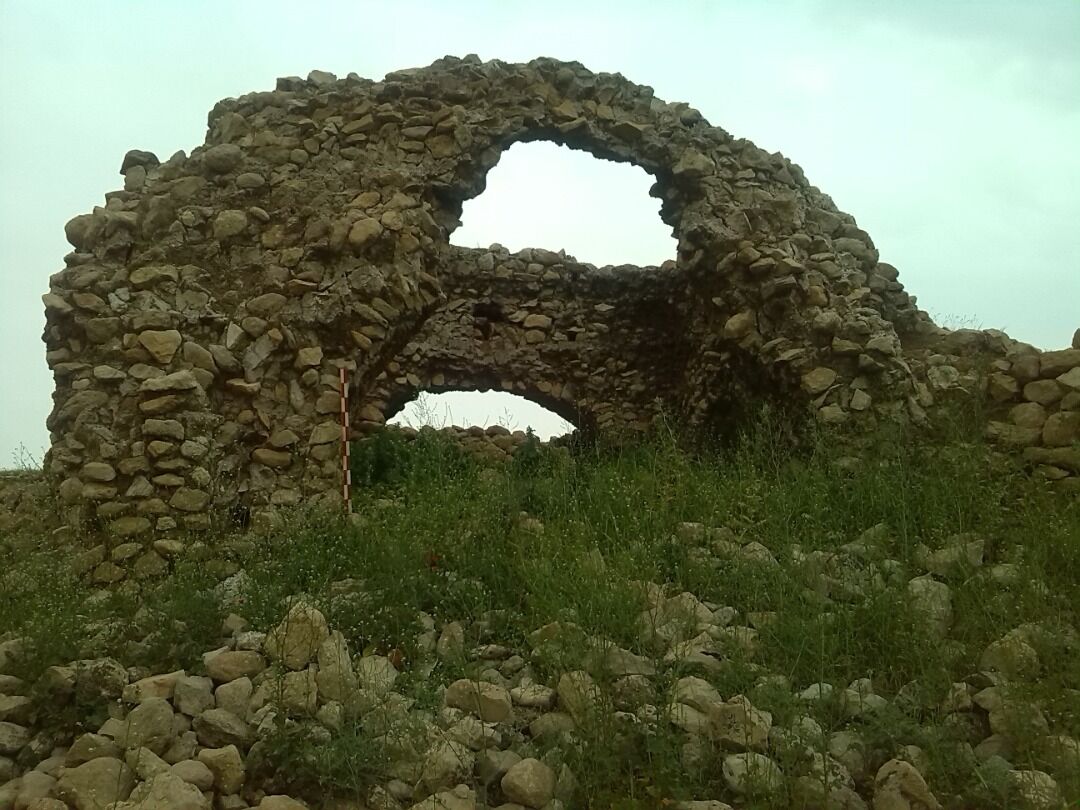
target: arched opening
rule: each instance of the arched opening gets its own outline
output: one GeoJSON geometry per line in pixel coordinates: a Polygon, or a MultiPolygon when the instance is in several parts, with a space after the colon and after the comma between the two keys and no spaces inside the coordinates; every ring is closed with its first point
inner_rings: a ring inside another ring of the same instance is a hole
{"type": "Polygon", "coordinates": [[[460,226],[451,235],[451,245],[476,249],[498,243],[514,252],[527,248],[563,250],[580,261],[600,265],[658,266],[676,258],[678,242],[660,216],[660,202],[649,194],[655,179],[640,167],[598,158],[588,153],[545,141],[517,142],[503,152],[497,165],[487,173],[485,192],[464,203],[460,226]]]}
{"type": "Polygon", "coordinates": [[[542,405],[522,396],[503,391],[474,391],[454,390],[436,393],[422,392],[388,420],[387,424],[416,429],[424,427],[443,428],[478,428],[498,433],[531,432],[543,442],[575,431],[575,425],[542,405]]]}
{"type": "Polygon", "coordinates": [[[372,432],[361,433],[353,446],[351,464],[354,482],[361,487],[376,485],[398,478],[418,459],[449,461],[469,457],[486,462],[511,462],[519,452],[534,453],[539,446],[538,442],[564,446],[576,442],[583,434],[576,425],[532,399],[505,391],[438,388],[431,390],[402,390],[386,404],[387,421],[372,432]]]}

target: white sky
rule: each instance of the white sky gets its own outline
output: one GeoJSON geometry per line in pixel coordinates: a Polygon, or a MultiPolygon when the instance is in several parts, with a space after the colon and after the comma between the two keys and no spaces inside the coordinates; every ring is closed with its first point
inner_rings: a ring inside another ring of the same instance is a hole
{"type": "MultiPolygon", "coordinates": [[[[276,0],[0,0],[0,466],[7,466],[21,444],[38,456],[48,442],[44,426],[53,385],[43,359],[41,296],[67,250],[62,224],[122,185],[118,169],[125,150],[142,147],[164,157],[203,142],[207,112],[219,98],[272,88],[276,77],[322,69],[379,78],[389,70],[424,65],[447,53],[524,61],[541,54],[581,62],[595,71],[616,71],[654,88],[661,99],[689,101],[717,126],[791,158],[870,234],[924,308],[949,324],[995,327],[1047,349],[1066,346],[1080,318],[1080,3],[1073,0],[879,0],[776,0],[761,2],[618,0],[514,0],[283,2],[276,0]]],[[[630,222],[635,210],[656,211],[652,198],[618,195],[582,210],[582,190],[563,192],[559,206],[570,224],[603,216],[613,227],[630,222]]],[[[518,225],[540,219],[532,188],[550,169],[535,162],[499,208],[518,212],[518,225]]],[[[520,246],[497,230],[506,220],[475,221],[464,219],[478,242],[520,246]]],[[[584,260],[650,262],[655,256],[612,257],[571,249],[584,260]]],[[[493,413],[460,417],[490,424],[499,419],[501,405],[493,413]]]]}

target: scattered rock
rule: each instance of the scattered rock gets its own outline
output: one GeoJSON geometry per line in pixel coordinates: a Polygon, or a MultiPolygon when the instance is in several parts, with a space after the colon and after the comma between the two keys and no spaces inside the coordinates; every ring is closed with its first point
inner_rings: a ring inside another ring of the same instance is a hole
{"type": "Polygon", "coordinates": [[[936,797],[931,793],[922,776],[910,763],[895,758],[885,763],[878,771],[874,781],[873,810],[940,810],[941,806],[936,797]]]}
{"type": "Polygon", "coordinates": [[[224,794],[238,794],[243,785],[245,776],[245,766],[241,755],[236,745],[231,744],[220,748],[203,748],[198,754],[198,761],[206,765],[213,775],[215,789],[224,794]]]}
{"type": "Polygon", "coordinates": [[[494,684],[466,679],[458,679],[447,688],[444,698],[445,705],[472,713],[485,722],[502,722],[512,715],[512,702],[510,694],[505,688],[494,684]]]}
{"type": "Polygon", "coordinates": [[[910,580],[907,587],[913,609],[924,618],[937,635],[942,636],[947,634],[952,625],[953,619],[952,596],[951,591],[947,585],[927,575],[910,580]]]}
{"type": "Polygon", "coordinates": [[[129,767],[119,760],[108,758],[97,758],[74,768],[61,769],[56,788],[56,795],[78,810],[107,810],[112,803],[125,800],[129,797],[135,785],[135,777],[129,767]]]}
{"type": "Polygon", "coordinates": [[[130,793],[129,800],[116,805],[112,810],[210,810],[210,802],[197,787],[184,781],[181,777],[173,773],[165,772],[157,775],[139,785],[130,793]]]}
{"type": "Polygon", "coordinates": [[[193,726],[200,744],[208,748],[220,748],[232,745],[241,748],[246,748],[252,739],[252,731],[250,726],[240,718],[228,711],[217,707],[204,712],[193,720],[193,726]]]}
{"type": "Polygon", "coordinates": [[[1024,810],[1059,810],[1064,807],[1064,799],[1060,789],[1055,780],[1047,773],[1036,770],[1013,770],[1008,772],[1008,784],[1020,807],[1024,810]]]}
{"type": "Polygon", "coordinates": [[[242,650],[231,651],[227,650],[205,658],[204,661],[208,675],[215,683],[227,683],[243,677],[252,678],[261,673],[266,667],[266,662],[262,655],[257,652],[242,650]]]}
{"type": "Polygon", "coordinates": [[[583,671],[567,672],[560,677],[557,687],[559,705],[578,723],[584,723],[588,721],[590,715],[599,708],[601,697],[599,688],[588,673],[583,671]]]}
{"type": "Polygon", "coordinates": [[[737,695],[726,702],[709,706],[708,711],[711,723],[711,729],[714,739],[723,746],[737,750],[750,749],[761,751],[765,749],[772,723],[772,717],[770,713],[756,709],[745,696],[737,695]]]}
{"type": "Polygon", "coordinates": [[[500,784],[507,799],[530,808],[543,808],[553,799],[556,783],[556,774],[548,765],[534,758],[526,758],[511,766],[503,777],[500,784]]]}
{"type": "Polygon", "coordinates": [[[726,756],[722,763],[722,773],[724,781],[728,788],[738,794],[748,795],[772,794],[782,790],[784,782],[784,775],[778,765],[766,756],[750,752],[726,756]]]}
{"type": "Polygon", "coordinates": [[[300,670],[306,668],[316,656],[318,649],[329,636],[329,631],[325,617],[320,611],[303,602],[297,602],[289,610],[282,622],[267,635],[265,646],[266,653],[273,661],[279,661],[292,670],[300,670]]]}
{"type": "Polygon", "coordinates": [[[173,708],[167,700],[160,698],[148,698],[134,708],[123,722],[117,742],[124,749],[132,749],[145,748],[159,755],[165,751],[173,736],[173,708]]]}

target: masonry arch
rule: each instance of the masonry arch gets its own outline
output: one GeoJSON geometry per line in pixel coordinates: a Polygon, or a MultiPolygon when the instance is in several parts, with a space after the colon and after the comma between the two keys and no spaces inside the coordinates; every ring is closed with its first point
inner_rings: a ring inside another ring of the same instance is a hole
{"type": "MultiPolygon", "coordinates": [[[[378,390],[378,394],[364,398],[354,409],[353,423],[358,425],[357,434],[368,434],[378,430],[402,414],[408,406],[424,396],[437,397],[442,395],[463,393],[512,395],[512,399],[532,403],[570,427],[565,432],[579,432],[587,436],[595,431],[596,420],[594,415],[576,408],[561,396],[557,382],[553,386],[544,380],[510,383],[497,377],[484,375],[435,372],[421,376],[411,373],[404,377],[399,377],[378,390]]],[[[457,421],[447,418],[444,422],[436,425],[463,428],[477,426],[486,428],[496,420],[481,424],[470,421],[457,421]]]]}
{"type": "Polygon", "coordinates": [[[662,412],[694,428],[734,395],[782,399],[837,425],[872,421],[878,408],[902,406],[912,388],[894,328],[918,316],[891,267],[879,265],[872,241],[788,160],[731,137],[685,104],[669,104],[624,78],[545,58],[521,65],[447,57],[426,68],[388,74],[383,81],[283,78],[274,91],[224,100],[211,111],[206,146],[161,162],[151,153],[132,151],[123,161],[124,189],[110,194],[106,205],[69,222],[65,231],[74,249],[45,297],[47,357],[57,381],[48,467],[75,522],[93,514],[125,537],[206,527],[214,511],[246,498],[256,510],[340,495],[339,372],[347,372],[359,431],[379,424],[401,391],[450,385],[524,391],[557,413],[583,415],[601,432],[645,432],[662,412]],[[511,144],[542,139],[641,168],[653,176],[661,217],[679,242],[675,259],[658,272],[632,267],[594,267],[548,249],[467,249],[449,243],[465,202],[483,192],[488,172],[511,144]]]}

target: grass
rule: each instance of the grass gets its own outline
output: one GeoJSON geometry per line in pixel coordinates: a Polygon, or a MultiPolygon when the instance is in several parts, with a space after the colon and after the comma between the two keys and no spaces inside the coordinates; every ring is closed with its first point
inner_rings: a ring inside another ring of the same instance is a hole
{"type": "MultiPolygon", "coordinates": [[[[220,643],[222,618],[232,610],[263,630],[281,620],[289,600],[303,594],[319,606],[356,652],[400,652],[407,663],[399,687],[423,709],[440,707],[431,685],[479,673],[468,661],[435,661],[424,648],[419,610],[437,623],[460,621],[470,634],[465,647],[489,638],[527,655],[529,633],[550,622],[573,623],[589,636],[644,654],[638,619],[646,604],[639,582],[652,581],[745,614],[771,610],[777,617],[759,628],[754,656],[731,653],[723,670],[708,676],[725,698],[745,693],[780,724],[810,712],[827,733],[851,725],[835,700],[808,708],[788,690],[759,682],[762,674],[782,675],[796,691],[821,680],[843,687],[867,676],[882,696],[913,695],[916,708],[858,721],[869,752],[887,758],[903,744],[918,744],[930,759],[930,785],[949,806],[1008,806],[996,784],[957,754],[958,733],[937,706],[951,684],[971,675],[985,646],[1024,623],[1080,625],[1080,506],[996,458],[961,425],[932,445],[893,435],[861,450],[856,472],[844,472],[835,462],[845,453],[825,434],[795,453],[777,446],[767,422],[732,447],[686,451],[672,435],[629,447],[551,448],[529,443],[506,467],[485,467],[431,431],[408,443],[386,432],[354,452],[357,523],[326,513],[298,512],[271,532],[206,540],[210,566],[197,554],[176,559],[163,579],[92,595],[38,531],[25,528],[0,539],[0,636],[32,638],[23,673],[33,679],[48,665],[103,654],[154,671],[199,667],[199,654],[220,643]],[[944,644],[911,609],[905,587],[924,548],[937,549],[961,532],[986,540],[984,568],[950,578],[956,622],[944,644]],[[815,564],[792,562],[797,552],[816,560],[865,534],[867,560],[893,559],[897,572],[861,594],[824,598],[815,564]],[[678,525],[686,521],[727,528],[738,541],[759,541],[781,562],[774,567],[702,552],[702,545],[679,538],[678,525]],[[236,601],[223,605],[213,572],[244,571],[236,601]],[[1018,579],[1008,587],[990,584],[984,570],[1001,562],[1017,565],[1018,579]]],[[[657,808],[661,799],[726,796],[715,755],[703,768],[686,767],[683,734],[665,724],[618,722],[606,716],[576,733],[576,741],[536,744],[572,769],[591,807],[657,808]]],[[[387,774],[398,739],[348,724],[328,740],[292,728],[267,745],[274,770],[303,774],[306,786],[355,794],[387,774]]],[[[1054,732],[1080,738],[1080,654],[1057,636],[1037,641],[1042,673],[1022,684],[1024,698],[1040,702],[1054,732]]],[[[581,668],[585,647],[571,639],[560,649],[529,661],[539,680],[554,685],[562,671],[581,668]]],[[[1033,740],[1017,741],[1014,767],[1044,766],[1033,740]]],[[[1077,775],[1055,774],[1070,801],[1080,800],[1077,775]]],[[[742,806],[787,807],[795,800],[788,795],[753,800],[742,806]]],[[[655,679],[661,692],[687,671],[674,665],[655,679]]]]}

